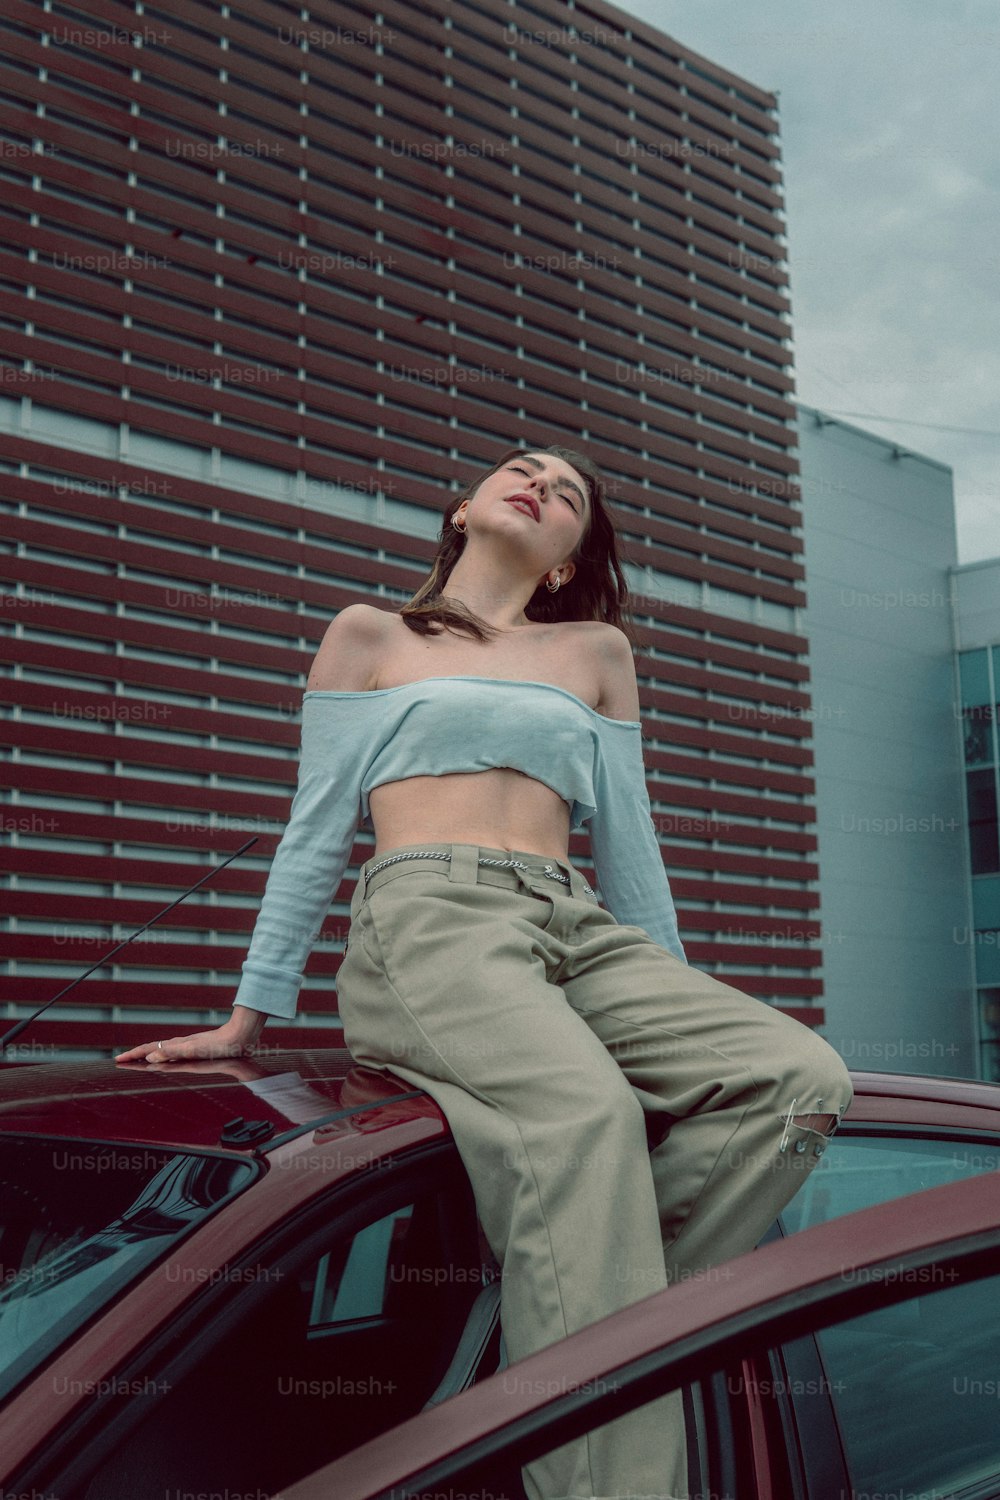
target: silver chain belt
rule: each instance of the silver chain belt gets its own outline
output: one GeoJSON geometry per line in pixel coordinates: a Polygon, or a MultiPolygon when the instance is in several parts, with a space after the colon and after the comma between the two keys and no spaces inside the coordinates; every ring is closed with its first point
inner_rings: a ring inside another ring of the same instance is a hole
{"type": "MultiPolygon", "coordinates": [[[[380,869],[401,860],[418,858],[451,859],[449,851],[437,850],[408,851],[389,856],[381,860],[365,871],[365,885],[370,876],[380,869]]],[[[528,870],[530,866],[513,859],[478,858],[477,864],[487,866],[528,870]]],[[[556,871],[551,864],[545,864],[542,873],[547,877],[569,886],[571,882],[569,877],[556,871]]]]}

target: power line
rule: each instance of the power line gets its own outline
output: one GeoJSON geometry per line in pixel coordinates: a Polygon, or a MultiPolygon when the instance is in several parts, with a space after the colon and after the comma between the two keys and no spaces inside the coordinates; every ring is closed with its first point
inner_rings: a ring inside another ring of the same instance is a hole
{"type": "MultiPolygon", "coordinates": [[[[911,419],[904,419],[860,412],[851,412],[823,407],[821,410],[829,410],[831,415],[841,415],[876,421],[918,426],[927,429],[993,437],[1000,435],[996,431],[967,428],[922,422],[911,419]]],[[[838,378],[830,375],[825,371],[816,369],[815,373],[847,394],[852,394],[851,387],[838,378]]]]}
{"type": "Polygon", "coordinates": [[[816,373],[827,382],[836,386],[846,394],[853,395],[853,388],[838,378],[831,376],[826,372],[822,370],[816,369],[816,373]]]}
{"type": "Polygon", "coordinates": [[[889,416],[860,412],[852,412],[822,407],[821,411],[828,411],[830,415],[839,415],[902,425],[912,425],[926,429],[992,437],[1000,437],[1000,432],[994,430],[978,429],[940,424],[935,424],[889,416]]]}

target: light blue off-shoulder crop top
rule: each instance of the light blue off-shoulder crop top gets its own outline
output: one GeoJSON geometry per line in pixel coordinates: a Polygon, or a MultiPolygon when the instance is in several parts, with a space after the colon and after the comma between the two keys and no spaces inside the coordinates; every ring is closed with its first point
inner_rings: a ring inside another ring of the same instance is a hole
{"type": "Polygon", "coordinates": [[[638,925],[657,943],[685,962],[672,896],[653,825],[645,777],[640,723],[604,717],[567,690],[548,683],[464,676],[433,677],[395,687],[357,692],[308,690],[304,693],[298,781],[287,824],[273,859],[234,1003],[284,1018],[294,1015],[305,964],[348,863],[358,826],[372,828],[368,793],[377,786],[411,777],[511,767],[548,785],[570,806],[570,831],[588,829],[599,890],[606,908],[622,923],[638,925]]]}

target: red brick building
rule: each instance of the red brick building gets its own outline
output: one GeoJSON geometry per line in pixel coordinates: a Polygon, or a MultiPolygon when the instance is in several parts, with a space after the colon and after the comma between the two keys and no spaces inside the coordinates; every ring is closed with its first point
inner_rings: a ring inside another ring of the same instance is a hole
{"type": "MultiPolygon", "coordinates": [[[[37,1006],[254,834],[258,843],[88,979],[25,1034],[25,1048],[96,1051],[226,1016],[295,781],[299,706],[307,668],[332,614],[358,597],[402,602],[426,575],[446,498],[512,443],[579,445],[605,469],[633,590],[649,789],[689,961],[814,1024],[822,1020],[808,657],[799,616],[805,597],[776,99],[610,5],[385,4],[379,11],[326,2],[309,12],[270,0],[137,6],[94,0],[53,9],[9,0],[3,19],[0,449],[3,483],[4,926],[0,1000],[10,1023],[37,1006]]],[[[371,846],[362,838],[307,970],[294,1037],[317,1043],[336,1034],[336,976],[354,873],[371,846]]],[[[587,837],[577,835],[570,856],[589,868],[587,837]]]]}

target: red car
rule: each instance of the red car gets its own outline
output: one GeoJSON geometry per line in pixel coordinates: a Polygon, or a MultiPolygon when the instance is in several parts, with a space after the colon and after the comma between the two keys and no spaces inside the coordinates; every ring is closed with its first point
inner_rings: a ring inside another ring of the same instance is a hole
{"type": "Polygon", "coordinates": [[[677,1382],[686,1389],[692,1494],[744,1500],[924,1494],[1000,1495],[1000,1176],[1000,1086],[968,1080],[854,1072],[855,1099],[821,1162],[757,1251],[633,1305],[507,1369],[498,1319],[498,1269],[480,1231],[470,1186],[443,1116],[429,1096],[396,1078],[358,1068],[344,1050],[266,1052],[256,1058],[149,1069],[103,1062],[6,1068],[0,1118],[4,1190],[0,1212],[0,1493],[82,1500],[178,1500],[187,1495],[347,1500],[402,1493],[522,1500],[521,1463],[677,1382]]]}

